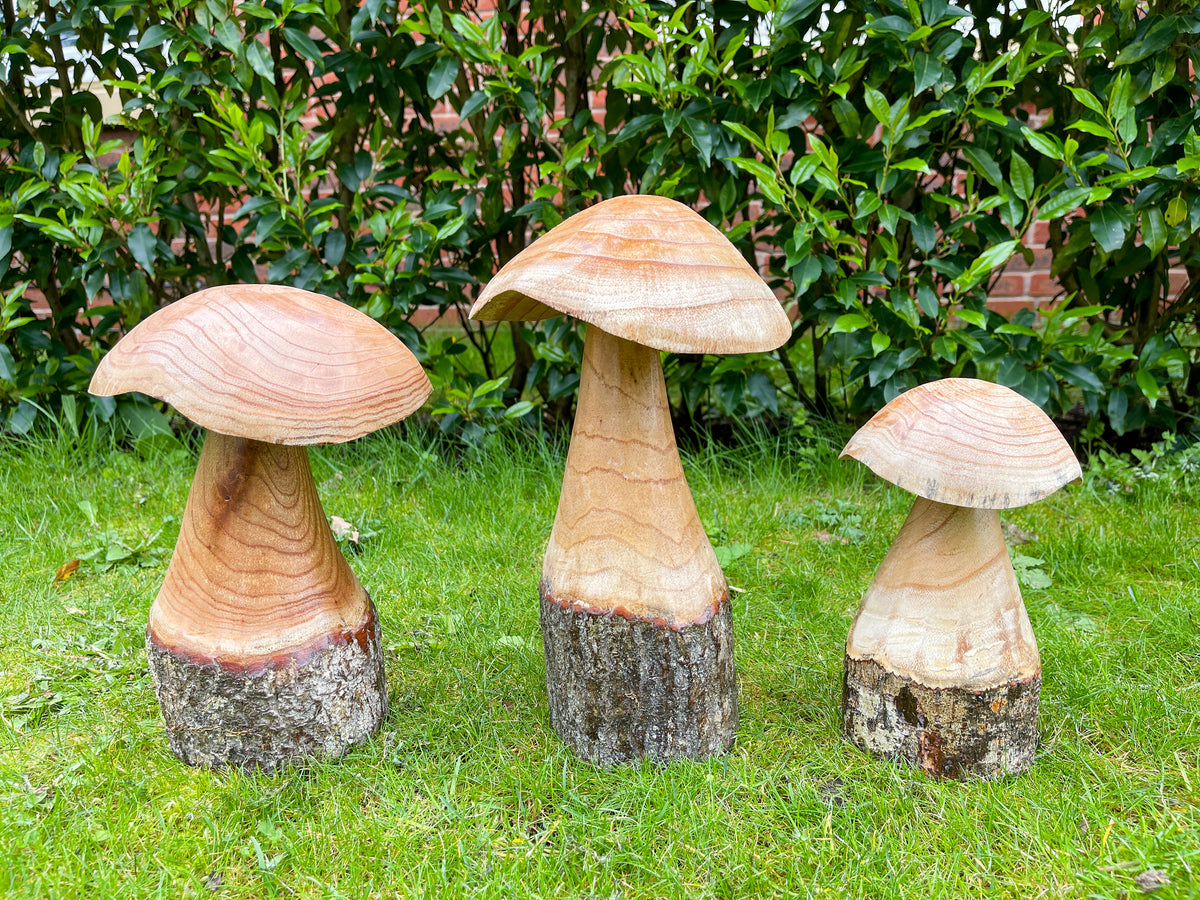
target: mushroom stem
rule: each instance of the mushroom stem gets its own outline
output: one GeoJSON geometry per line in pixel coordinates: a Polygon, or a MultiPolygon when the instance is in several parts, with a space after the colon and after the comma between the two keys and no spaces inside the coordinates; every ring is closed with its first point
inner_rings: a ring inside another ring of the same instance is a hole
{"type": "Polygon", "coordinates": [[[934,774],[956,777],[969,774],[992,777],[1024,770],[1033,761],[1041,662],[995,510],[958,507],[918,498],[862,601],[847,641],[843,712],[845,734],[858,745],[877,756],[904,759],[934,774]]]}
{"type": "Polygon", "coordinates": [[[726,582],[700,520],[682,468],[673,431],[659,352],[611,335],[593,326],[588,329],[582,366],[579,399],[557,512],[544,561],[543,574],[558,602],[596,613],[607,613],[661,622],[674,629],[709,620],[727,593],[726,582]]]}
{"type": "Polygon", "coordinates": [[[704,756],[723,751],[732,742],[737,713],[728,587],[697,513],[681,465],[671,423],[659,352],[590,327],[586,338],[578,406],[558,509],[544,562],[540,593],[552,723],[564,740],[585,758],[606,763],[650,757],[704,756]]]}
{"type": "Polygon", "coordinates": [[[147,640],[152,675],[173,751],[189,764],[259,766],[269,769],[298,754],[338,755],[379,728],[387,703],[378,620],[373,604],[336,546],[317,495],[305,448],[269,444],[210,431],[207,436],[166,577],[150,612],[147,640]]]}

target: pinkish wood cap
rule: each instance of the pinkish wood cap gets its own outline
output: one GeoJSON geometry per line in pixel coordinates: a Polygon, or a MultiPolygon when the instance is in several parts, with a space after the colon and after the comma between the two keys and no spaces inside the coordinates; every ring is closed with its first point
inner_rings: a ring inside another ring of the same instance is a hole
{"type": "Polygon", "coordinates": [[[402,419],[420,407],[432,388],[414,355],[392,333],[366,315],[332,298],[295,288],[273,285],[234,285],[208,288],[168,305],[138,324],[102,359],[88,389],[97,396],[139,391],[167,402],[196,424],[228,435],[277,444],[303,445],[349,441],[402,419]]]}
{"type": "Polygon", "coordinates": [[[1046,414],[1035,404],[1007,387],[977,379],[950,378],[918,386],[893,399],[853,436],[840,455],[859,460],[879,476],[925,499],[968,508],[1009,509],[1032,503],[1083,477],[1080,465],[1063,436],[1046,414]]]}
{"type": "Polygon", "coordinates": [[[772,291],[724,235],[689,207],[665,197],[636,195],[609,199],[568,218],[508,262],[487,285],[472,308],[470,317],[483,320],[535,320],[567,314],[617,336],[661,351],[724,354],[770,351],[782,344],[791,334],[791,324],[772,291]]]}

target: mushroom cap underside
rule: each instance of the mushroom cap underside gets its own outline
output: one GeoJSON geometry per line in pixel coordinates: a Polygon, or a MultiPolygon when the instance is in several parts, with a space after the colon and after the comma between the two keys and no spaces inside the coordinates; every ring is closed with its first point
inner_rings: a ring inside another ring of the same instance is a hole
{"type": "Polygon", "coordinates": [[[167,402],[196,424],[233,436],[277,444],[304,445],[350,441],[406,417],[421,406],[432,386],[414,355],[386,328],[352,307],[331,298],[295,288],[273,285],[232,285],[205,289],[168,305],[138,324],[104,357],[94,373],[89,390],[98,396],[138,391],[167,402]]]}
{"type": "Polygon", "coordinates": [[[791,324],[773,292],[724,235],[688,206],[665,197],[638,195],[611,198],[568,218],[508,262],[487,285],[471,309],[470,317],[483,320],[535,320],[568,314],[618,337],[660,350],[685,353],[758,353],[779,347],[791,334],[791,324]]]}
{"type": "Polygon", "coordinates": [[[1050,418],[1035,404],[1007,387],[972,378],[949,378],[918,386],[893,399],[854,435],[839,456],[856,458],[879,476],[919,496],[941,503],[970,508],[1005,509],[1027,505],[1082,477],[1081,467],[1068,444],[1050,418]]]}

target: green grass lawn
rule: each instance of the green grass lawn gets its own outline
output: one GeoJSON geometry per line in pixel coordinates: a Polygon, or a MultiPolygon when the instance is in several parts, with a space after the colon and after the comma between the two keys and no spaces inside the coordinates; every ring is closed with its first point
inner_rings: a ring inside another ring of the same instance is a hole
{"type": "Polygon", "coordinates": [[[385,897],[420,895],[623,897],[848,896],[893,897],[1139,897],[1158,869],[1170,880],[1154,897],[1195,897],[1200,885],[1200,474],[1171,470],[1156,480],[1111,467],[1005,519],[1025,533],[1026,598],[1044,668],[1038,757],[1029,774],[993,782],[948,783],[866,757],[839,736],[843,644],[856,605],[911,501],[821,443],[764,444],[692,454],[684,465],[711,538],[730,560],[741,693],[740,736],[727,758],[600,770],[565,752],[549,726],[537,617],[537,584],[563,463],[557,449],[501,448],[453,463],[387,435],[312,454],[325,511],[375,531],[349,560],[381,611],[392,704],[383,732],[339,761],[310,763],[272,776],[188,769],[169,754],[146,668],[143,638],[146,617],[173,545],[196,457],[180,448],[145,456],[101,447],[73,454],[54,441],[0,447],[0,893],[17,897],[385,897]],[[74,575],[55,582],[56,569],[88,554],[74,575]]]}

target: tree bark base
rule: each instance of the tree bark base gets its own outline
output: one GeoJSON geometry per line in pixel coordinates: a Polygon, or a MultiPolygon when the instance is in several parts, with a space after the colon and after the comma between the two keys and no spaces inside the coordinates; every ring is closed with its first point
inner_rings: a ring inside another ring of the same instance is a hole
{"type": "Polygon", "coordinates": [[[1041,683],[1040,675],[978,692],[960,688],[930,688],[889,671],[875,661],[845,657],[843,711],[843,734],[860,748],[877,757],[906,762],[934,776],[962,780],[974,777],[990,779],[1025,771],[1033,762],[1037,736],[1037,717],[1041,683]]]}
{"type": "Polygon", "coordinates": [[[368,601],[368,614],[358,628],[331,636],[324,646],[274,658],[255,667],[231,667],[209,660],[196,660],[158,644],[148,631],[146,644],[152,681],[162,709],[170,749],[186,764],[204,767],[229,766],[270,771],[292,761],[313,757],[337,757],[378,730],[388,707],[380,626],[374,606],[368,601]]]}
{"type": "Polygon", "coordinates": [[[704,758],[726,752],[733,743],[738,716],[731,608],[728,598],[723,598],[709,621],[677,629],[639,619],[576,610],[548,598],[542,586],[540,618],[544,644],[551,723],[564,742],[583,759],[602,765],[632,762],[642,759],[704,758]]]}

